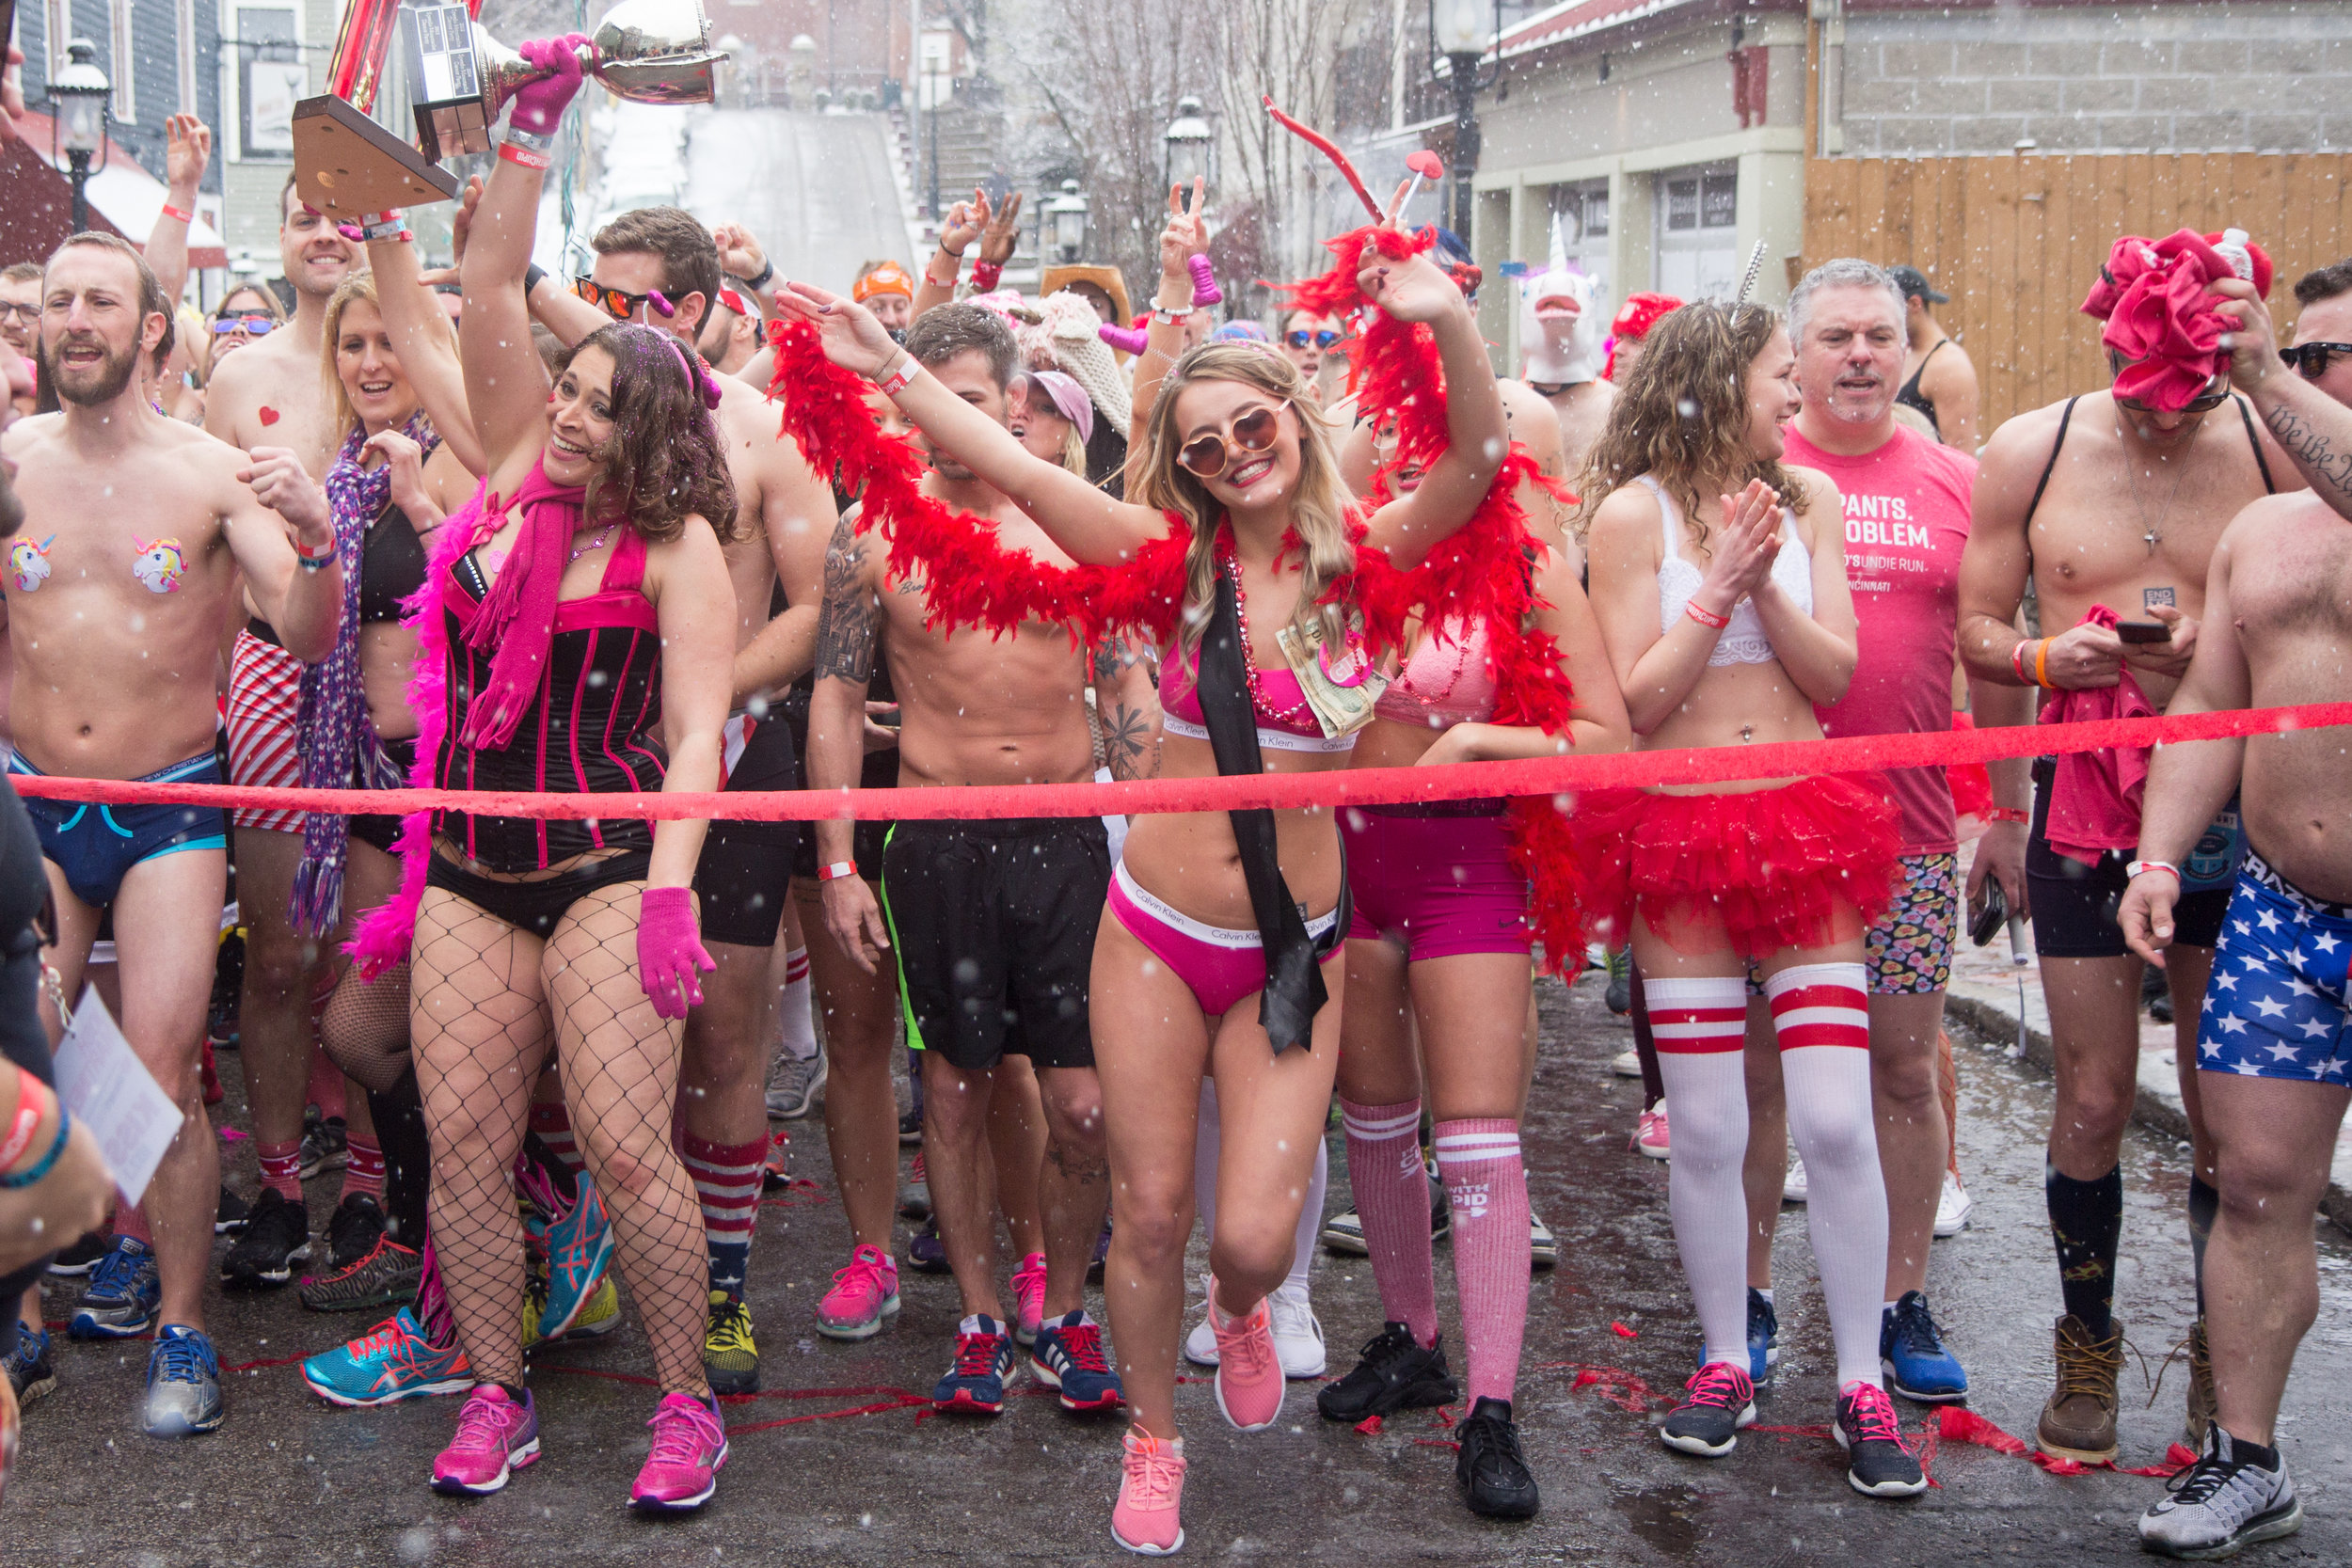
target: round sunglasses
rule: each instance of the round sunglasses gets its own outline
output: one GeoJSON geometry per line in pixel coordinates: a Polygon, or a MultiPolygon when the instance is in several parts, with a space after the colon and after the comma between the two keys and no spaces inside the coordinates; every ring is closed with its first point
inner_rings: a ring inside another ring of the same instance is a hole
{"type": "Polygon", "coordinates": [[[1305,329],[1293,329],[1286,334],[1286,340],[1290,346],[1295,349],[1304,349],[1311,345],[1320,349],[1328,349],[1340,341],[1341,333],[1331,329],[1322,329],[1311,333],[1305,329]]]}
{"type": "Polygon", "coordinates": [[[1273,445],[1279,430],[1278,409],[1263,406],[1238,417],[1230,428],[1231,445],[1226,436],[1210,431],[1183,445],[1177,458],[1183,467],[1203,481],[1216,478],[1227,471],[1236,449],[1246,456],[1263,452],[1273,445]]]}

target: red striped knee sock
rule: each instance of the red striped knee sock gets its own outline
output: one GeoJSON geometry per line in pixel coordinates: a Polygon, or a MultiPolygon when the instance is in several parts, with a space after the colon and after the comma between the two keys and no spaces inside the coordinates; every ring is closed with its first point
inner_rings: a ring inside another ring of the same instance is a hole
{"type": "Polygon", "coordinates": [[[302,1201],[299,1169],[301,1144],[299,1138],[279,1143],[255,1142],[261,1184],[297,1203],[302,1201]]]}
{"type": "Polygon", "coordinates": [[[347,1139],[348,1157],[338,1203],[357,1194],[372,1196],[381,1204],[385,1186],[387,1165],[383,1148],[374,1138],[353,1133],[347,1139]]]}
{"type": "Polygon", "coordinates": [[[1746,997],[1742,976],[1645,979],[1646,1001],[1672,1125],[1674,1148],[1669,1178],[1669,1208],[1677,1246],[1703,1333],[1707,1359],[1745,1366],[1746,1212],[1741,1173],[1748,1134],[1743,1063],[1746,997]]]}
{"type": "Polygon", "coordinates": [[[675,1138],[677,1149],[696,1190],[703,1215],[709,1259],[711,1290],[739,1293],[743,1288],[761,1188],[761,1168],[769,1148],[765,1139],[739,1145],[719,1145],[680,1130],[675,1138]]]}
{"type": "Polygon", "coordinates": [[[1438,1122],[1433,1129],[1435,1152],[1452,1211],[1454,1252],[1467,1362],[1467,1392],[1470,1402],[1485,1397],[1509,1402],[1513,1397],[1526,1319],[1530,1278],[1530,1214],[1518,1124],[1511,1118],[1475,1118],[1438,1122]]]}
{"type": "Polygon", "coordinates": [[[1419,1345],[1434,1345],[1438,1337],[1427,1175],[1418,1140],[1420,1100],[1377,1106],[1360,1105],[1341,1097],[1351,1186],[1387,1321],[1405,1323],[1419,1345]]]}
{"type": "Polygon", "coordinates": [[[818,1044],[814,1024],[810,963],[805,946],[791,948],[786,955],[785,982],[779,1001],[781,1043],[785,1055],[795,1061],[807,1061],[817,1055],[818,1044]]]}

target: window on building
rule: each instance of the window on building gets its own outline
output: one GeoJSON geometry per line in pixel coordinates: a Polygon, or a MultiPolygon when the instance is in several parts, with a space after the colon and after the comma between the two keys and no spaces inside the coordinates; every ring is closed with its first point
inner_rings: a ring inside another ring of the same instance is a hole
{"type": "Polygon", "coordinates": [[[1657,175],[1657,225],[1652,288],[1686,299],[1727,297],[1737,286],[1740,259],[1736,236],[1739,214],[1737,166],[1727,164],[1665,170],[1657,175]]]}
{"type": "Polygon", "coordinates": [[[294,104],[308,93],[308,72],[301,57],[296,14],[292,8],[241,7],[236,10],[240,148],[242,158],[253,161],[291,160],[294,149],[292,119],[294,104]]]}
{"type": "Polygon", "coordinates": [[[109,0],[109,55],[113,118],[119,122],[135,123],[137,118],[136,89],[137,63],[134,35],[134,0],[109,0]]]}
{"type": "MultiPolygon", "coordinates": [[[[1551,186],[1548,204],[1552,220],[1556,221],[1567,260],[1595,281],[1604,308],[1613,296],[1611,293],[1610,200],[1608,182],[1604,179],[1551,186]]],[[[1539,269],[1548,262],[1548,241],[1546,254],[1529,259],[1539,269]]]]}

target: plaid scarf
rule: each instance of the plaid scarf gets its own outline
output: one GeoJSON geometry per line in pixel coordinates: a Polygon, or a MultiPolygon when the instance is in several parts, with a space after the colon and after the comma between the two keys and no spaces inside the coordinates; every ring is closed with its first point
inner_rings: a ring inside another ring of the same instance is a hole
{"type": "MultiPolygon", "coordinates": [[[[369,717],[359,668],[359,606],[367,528],[391,502],[391,466],[388,461],[372,469],[363,466],[364,427],[352,429],[325,482],[343,578],[343,601],[335,648],[323,662],[303,667],[296,737],[305,788],[348,787],[357,776],[368,787],[396,787],[404,782],[401,769],[385,753],[369,717]]],[[[349,817],[313,811],[306,816],[304,855],[296,870],[288,916],[297,933],[324,937],[338,925],[349,852],[349,817]]],[[[405,423],[402,432],[431,453],[440,439],[421,409],[405,423]]]]}

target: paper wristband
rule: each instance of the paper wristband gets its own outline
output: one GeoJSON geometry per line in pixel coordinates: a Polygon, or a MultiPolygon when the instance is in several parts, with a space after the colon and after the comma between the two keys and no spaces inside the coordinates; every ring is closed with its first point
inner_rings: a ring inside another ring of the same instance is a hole
{"type": "Polygon", "coordinates": [[[20,1101],[5,1141],[0,1141],[0,1170],[5,1170],[20,1159],[29,1145],[41,1114],[37,1091],[45,1087],[40,1079],[24,1068],[19,1067],[20,1101]]]}

